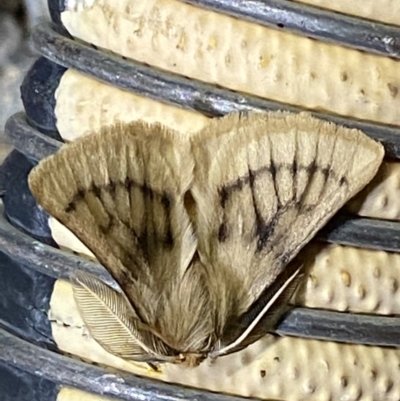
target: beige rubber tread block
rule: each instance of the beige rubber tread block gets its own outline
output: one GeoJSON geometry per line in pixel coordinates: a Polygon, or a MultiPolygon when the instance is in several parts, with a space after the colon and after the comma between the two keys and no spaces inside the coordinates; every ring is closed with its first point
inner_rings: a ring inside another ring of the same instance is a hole
{"type": "Polygon", "coordinates": [[[143,120],[150,123],[160,122],[170,128],[185,133],[194,132],[201,129],[207,124],[209,119],[201,114],[156,101],[118,88],[101,82],[79,72],[69,69],[63,75],[55,94],[56,102],[55,113],[57,121],[57,128],[62,138],[67,141],[72,141],[90,132],[99,131],[102,126],[112,124],[117,121],[130,122],[137,120],[143,120]]]}
{"type": "Polygon", "coordinates": [[[62,387],[59,392],[57,396],[56,401],[112,401],[116,401],[115,397],[113,399],[106,397],[89,393],[88,392],[69,387],[62,387]]]}
{"type": "Polygon", "coordinates": [[[400,162],[385,162],[382,166],[375,178],[365,187],[363,191],[347,204],[346,208],[358,215],[368,217],[380,219],[400,221],[400,162]]]}
{"type": "Polygon", "coordinates": [[[51,216],[48,221],[52,236],[54,240],[58,245],[60,249],[72,251],[83,256],[89,257],[91,259],[96,259],[93,253],[67,228],[58,221],[51,216]]]}
{"type": "Polygon", "coordinates": [[[379,400],[392,401],[400,399],[400,349],[395,349],[343,344],[286,337],[277,337],[267,336],[241,352],[217,359],[213,365],[206,361],[198,367],[192,369],[166,363],[157,373],[133,363],[129,363],[106,353],[84,330],[83,324],[73,300],[72,289],[67,281],[57,281],[51,299],[51,317],[59,323],[52,323],[53,337],[61,351],[102,364],[129,371],[136,374],[174,383],[220,392],[264,399],[299,401],[326,401],[330,400],[365,401],[379,400]]]}
{"type": "Polygon", "coordinates": [[[320,243],[316,241],[307,247],[308,264],[304,267],[308,277],[299,289],[293,303],[299,306],[339,311],[385,315],[400,314],[400,254],[382,251],[364,249],[341,245],[320,243]]]}
{"type": "Polygon", "coordinates": [[[400,2],[397,0],[350,0],[352,1],[346,0],[296,0],[296,2],[304,3],[326,9],[339,12],[345,14],[395,25],[400,25],[400,2]]]}
{"type": "Polygon", "coordinates": [[[71,0],[61,16],[64,25],[72,35],[98,46],[151,65],[192,78],[211,83],[231,89],[314,110],[327,111],[342,115],[394,125],[400,125],[400,79],[399,74],[400,62],[390,58],[364,53],[356,50],[322,42],[276,30],[193,6],[177,0],[99,0],[95,1],[71,0]]]}
{"type": "MultiPolygon", "coordinates": [[[[299,306],[332,310],[376,314],[383,315],[400,314],[400,254],[392,253],[383,251],[369,250],[333,244],[324,244],[316,241],[309,245],[307,250],[308,262],[305,268],[307,278],[299,289],[293,303],[299,306]]],[[[71,250],[94,259],[94,255],[64,226],[55,220],[50,218],[50,225],[53,237],[57,244],[63,249],[71,250]]]]}

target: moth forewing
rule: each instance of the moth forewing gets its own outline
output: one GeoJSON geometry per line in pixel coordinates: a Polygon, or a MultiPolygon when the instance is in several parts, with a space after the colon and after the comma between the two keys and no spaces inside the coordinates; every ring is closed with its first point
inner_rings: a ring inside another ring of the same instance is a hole
{"type": "Polygon", "coordinates": [[[127,301],[124,309],[131,307],[135,314],[133,319],[127,319],[125,313],[120,314],[121,302],[119,309],[110,310],[110,306],[104,307],[105,301],[94,290],[90,293],[92,303],[79,307],[95,337],[116,354],[129,356],[129,350],[117,348],[121,345],[115,340],[117,329],[109,335],[110,327],[117,327],[126,337],[131,329],[133,334],[125,338],[132,346],[135,338],[143,350],[161,361],[175,361],[181,352],[189,349],[188,344],[202,343],[197,339],[208,338],[212,330],[211,325],[200,323],[213,320],[207,314],[209,302],[207,294],[200,282],[201,269],[193,269],[191,261],[196,250],[196,239],[183,199],[191,184],[194,164],[190,151],[190,144],[182,135],[157,125],[138,123],[106,127],[99,133],[94,133],[65,146],[56,154],[42,161],[32,171],[29,178],[30,188],[38,202],[54,217],[63,224],[82,241],[111,274],[122,290],[127,301]],[[112,319],[114,325],[102,324],[112,319]],[[193,278],[187,283],[183,281],[193,278]]]}
{"type": "MultiPolygon", "coordinates": [[[[262,113],[232,114],[215,121],[192,138],[192,149],[195,165],[192,193],[197,207],[198,252],[210,278],[209,286],[212,300],[221,308],[216,310],[216,327],[221,328],[230,327],[226,320],[238,319],[257,301],[265,289],[271,285],[305,245],[341,207],[374,177],[382,161],[384,153],[382,146],[359,131],[341,127],[316,119],[305,113],[298,114],[272,113],[262,113]]],[[[257,318],[234,343],[227,346],[224,351],[229,351],[246,338],[262,316],[257,318]]],[[[219,332],[221,339],[225,333],[219,332]]]]}

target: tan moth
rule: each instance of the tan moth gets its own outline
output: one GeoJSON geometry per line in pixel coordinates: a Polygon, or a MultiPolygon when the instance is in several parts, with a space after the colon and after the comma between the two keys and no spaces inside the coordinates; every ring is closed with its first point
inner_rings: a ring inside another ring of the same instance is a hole
{"type": "Polygon", "coordinates": [[[359,131],[348,129],[315,119],[308,114],[262,113],[251,112],[246,114],[234,113],[213,121],[203,130],[187,137],[160,126],[138,122],[126,125],[118,124],[64,146],[58,153],[42,161],[30,174],[29,182],[33,195],[49,213],[73,232],[93,253],[123,290],[119,293],[92,275],[77,271],[72,278],[75,299],[81,314],[93,338],[107,351],[122,358],[135,361],[185,363],[192,366],[209,357],[217,357],[242,349],[273,329],[297,286],[301,265],[296,256],[303,247],[336,212],[374,177],[383,159],[383,147],[359,131]]]}

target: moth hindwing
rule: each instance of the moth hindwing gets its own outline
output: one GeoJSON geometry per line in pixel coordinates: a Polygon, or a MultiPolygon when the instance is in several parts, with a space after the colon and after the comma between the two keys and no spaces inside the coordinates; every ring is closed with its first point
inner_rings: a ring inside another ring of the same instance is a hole
{"type": "Polygon", "coordinates": [[[188,138],[160,126],[137,123],[109,127],[66,146],[56,154],[41,162],[31,173],[29,181],[32,192],[42,206],[81,240],[112,275],[123,291],[121,295],[94,278],[78,274],[74,280],[75,296],[82,315],[93,337],[110,352],[128,359],[196,364],[208,355],[218,356],[241,349],[272,329],[282,308],[291,297],[301,276],[297,254],[337,210],[373,178],[383,158],[383,147],[359,131],[336,126],[316,119],[307,114],[255,113],[233,114],[211,121],[207,128],[188,138]]]}

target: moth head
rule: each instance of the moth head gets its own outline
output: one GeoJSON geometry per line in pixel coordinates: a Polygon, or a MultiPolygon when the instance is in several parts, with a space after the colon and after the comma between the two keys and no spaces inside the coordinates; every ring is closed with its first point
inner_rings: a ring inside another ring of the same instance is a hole
{"type": "Polygon", "coordinates": [[[177,360],[176,359],[176,363],[191,368],[199,366],[207,357],[207,355],[206,354],[196,353],[187,353],[185,354],[180,354],[177,360]]]}

